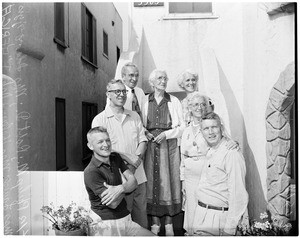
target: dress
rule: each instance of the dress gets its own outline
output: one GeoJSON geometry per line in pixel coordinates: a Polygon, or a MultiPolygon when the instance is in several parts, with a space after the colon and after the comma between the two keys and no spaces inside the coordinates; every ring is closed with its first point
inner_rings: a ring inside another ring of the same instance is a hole
{"type": "MultiPolygon", "coordinates": [[[[179,172],[180,162],[180,156],[179,149],[176,138],[181,136],[183,130],[177,125],[175,130],[173,127],[174,121],[170,111],[169,103],[175,102],[175,107],[180,104],[179,100],[166,93],[165,92],[164,97],[159,104],[157,104],[153,93],[149,95],[148,99],[146,123],[147,130],[155,136],[159,135],[162,131],[166,132],[166,135],[176,135],[173,137],[169,137],[160,144],[154,143],[151,141],[148,142],[145,161],[145,170],[147,178],[147,214],[154,216],[165,216],[163,215],[173,216],[177,214],[181,211],[181,197],[179,172]]],[[[184,124],[182,117],[175,120],[179,123],[184,124]]],[[[179,113],[182,113],[180,109],[179,113]]]]}
{"type": "Polygon", "coordinates": [[[206,154],[208,148],[204,139],[201,132],[200,127],[197,127],[195,131],[193,129],[193,123],[188,127],[184,130],[181,141],[181,156],[180,175],[180,179],[184,182],[185,186],[185,193],[183,208],[185,212],[184,215],[184,222],[183,227],[189,235],[193,235],[193,225],[194,213],[197,206],[197,201],[195,193],[200,179],[202,170],[206,160],[205,154],[206,154]]]}

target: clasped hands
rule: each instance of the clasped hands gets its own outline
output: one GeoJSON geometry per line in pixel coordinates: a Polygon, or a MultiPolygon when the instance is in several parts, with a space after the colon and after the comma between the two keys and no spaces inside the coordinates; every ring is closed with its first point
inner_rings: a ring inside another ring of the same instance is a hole
{"type": "Polygon", "coordinates": [[[166,139],[166,134],[163,132],[158,135],[159,136],[154,137],[154,135],[148,131],[147,130],[145,134],[147,138],[150,142],[152,139],[152,141],[157,143],[159,144],[164,140],[166,139]]]}

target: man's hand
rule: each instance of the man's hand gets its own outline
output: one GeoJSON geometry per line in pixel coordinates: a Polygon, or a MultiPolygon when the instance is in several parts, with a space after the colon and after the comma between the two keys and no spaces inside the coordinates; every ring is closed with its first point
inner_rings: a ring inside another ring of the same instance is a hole
{"type": "Polygon", "coordinates": [[[133,165],[129,164],[127,164],[128,169],[133,173],[131,174],[134,174],[136,170],[136,169],[133,165]]]}
{"type": "Polygon", "coordinates": [[[159,144],[164,140],[166,139],[166,136],[164,132],[163,132],[158,135],[158,136],[154,138],[153,142],[155,142],[159,144]]]}
{"type": "Polygon", "coordinates": [[[107,185],[104,181],[104,186],[108,188],[100,195],[102,204],[107,205],[107,206],[118,200],[123,192],[124,192],[124,189],[122,185],[113,186],[109,185],[107,185]]]}

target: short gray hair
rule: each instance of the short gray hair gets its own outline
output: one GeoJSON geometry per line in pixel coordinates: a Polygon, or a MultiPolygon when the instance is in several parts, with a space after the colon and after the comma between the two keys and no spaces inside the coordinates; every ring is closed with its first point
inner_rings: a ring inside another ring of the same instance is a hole
{"type": "Polygon", "coordinates": [[[208,96],[204,95],[197,91],[196,91],[192,93],[190,93],[187,97],[187,98],[188,107],[191,106],[192,101],[196,98],[204,98],[204,100],[206,103],[207,107],[211,107],[212,111],[214,111],[214,105],[212,101],[208,96]]]}
{"type": "Polygon", "coordinates": [[[223,127],[220,116],[216,113],[215,112],[211,112],[207,114],[201,116],[201,122],[205,120],[216,120],[221,128],[223,129],[223,127]]]}
{"type": "Polygon", "coordinates": [[[135,63],[129,62],[127,63],[123,66],[121,70],[121,74],[122,78],[126,75],[127,69],[127,67],[131,67],[135,68],[139,73],[139,70],[137,66],[138,65],[133,64],[135,63]]]}
{"type": "Polygon", "coordinates": [[[108,83],[106,88],[107,90],[108,91],[109,91],[112,85],[115,84],[120,84],[124,85],[123,81],[120,79],[111,79],[108,83]]]}
{"type": "Polygon", "coordinates": [[[92,128],[88,131],[87,135],[87,139],[89,143],[90,142],[91,136],[92,134],[99,133],[107,133],[105,134],[109,135],[106,128],[102,127],[103,126],[100,126],[92,128]]]}
{"type": "Polygon", "coordinates": [[[186,69],[179,77],[177,81],[178,85],[181,89],[184,89],[183,84],[184,80],[186,79],[186,75],[189,74],[193,76],[193,79],[194,77],[197,83],[198,81],[198,74],[192,70],[190,69],[186,69]]]}
{"type": "Polygon", "coordinates": [[[153,88],[153,83],[155,79],[156,81],[157,73],[161,72],[159,73],[164,73],[168,79],[168,77],[167,74],[165,70],[158,69],[154,69],[149,76],[149,80],[148,78],[150,86],[153,88]]]}

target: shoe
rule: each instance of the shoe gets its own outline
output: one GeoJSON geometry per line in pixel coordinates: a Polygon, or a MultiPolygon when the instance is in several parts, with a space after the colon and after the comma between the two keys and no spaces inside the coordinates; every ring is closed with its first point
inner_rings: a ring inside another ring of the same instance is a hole
{"type": "Polygon", "coordinates": [[[165,226],[165,230],[166,234],[164,235],[169,236],[174,236],[173,225],[172,224],[168,224],[166,225],[165,226]]]}
{"type": "Polygon", "coordinates": [[[159,235],[158,234],[160,231],[160,226],[155,224],[151,226],[151,232],[155,234],[155,235],[159,235]]]}

